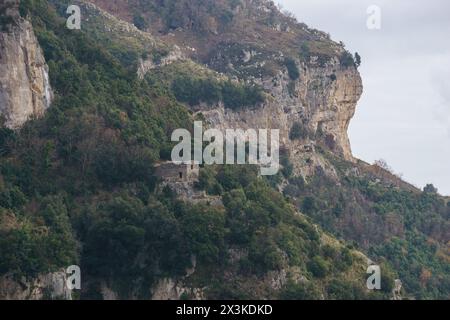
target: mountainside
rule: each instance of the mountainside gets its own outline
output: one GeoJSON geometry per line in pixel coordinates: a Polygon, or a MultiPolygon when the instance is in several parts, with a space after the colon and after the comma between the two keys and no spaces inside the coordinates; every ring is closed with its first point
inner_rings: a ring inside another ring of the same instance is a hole
{"type": "Polygon", "coordinates": [[[259,0],[73,0],[22,0],[18,9],[13,2],[6,2],[9,10],[1,9],[0,58],[0,111],[6,121],[0,132],[0,298],[67,298],[71,296],[61,286],[61,270],[75,264],[81,266],[83,281],[81,292],[72,292],[72,297],[86,299],[188,299],[231,298],[335,299],[450,298],[450,204],[430,187],[423,192],[405,182],[380,165],[368,165],[352,156],[347,130],[363,88],[359,72],[359,55],[353,55],[323,32],[312,29],[281,12],[271,1],[259,0]],[[174,129],[185,128],[192,131],[194,120],[202,120],[208,128],[280,129],[282,171],[274,177],[261,177],[254,166],[205,166],[182,181],[160,168],[170,157],[173,144],[169,139],[174,129]],[[382,290],[372,292],[366,288],[366,268],[374,263],[382,266],[382,290]],[[66,9],[72,3],[81,6],[82,30],[65,29],[66,9]]]}
{"type": "MultiPolygon", "coordinates": [[[[186,56],[201,64],[230,77],[260,85],[271,97],[262,107],[257,109],[258,117],[254,116],[256,110],[245,109],[233,114],[227,113],[222,106],[208,106],[207,110],[201,110],[215,126],[249,128],[276,128],[281,130],[283,143],[290,146],[289,132],[294,122],[299,122],[314,136],[319,130],[323,135],[322,140],[327,140],[346,160],[353,160],[347,133],[348,126],[362,92],[362,83],[351,55],[339,44],[332,42],[326,34],[309,28],[280,13],[275,5],[269,1],[217,1],[213,4],[209,1],[95,1],[89,1],[131,22],[142,21],[136,25],[156,35],[164,42],[177,45],[186,56]]],[[[298,143],[290,151],[299,150],[302,146],[298,143]]]]}

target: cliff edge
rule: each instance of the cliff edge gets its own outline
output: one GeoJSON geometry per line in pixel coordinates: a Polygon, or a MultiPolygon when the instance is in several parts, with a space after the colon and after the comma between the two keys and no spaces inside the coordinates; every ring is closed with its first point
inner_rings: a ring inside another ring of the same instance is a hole
{"type": "Polygon", "coordinates": [[[53,97],[52,89],[49,82],[48,67],[30,22],[20,17],[18,10],[18,1],[14,1],[8,0],[1,5],[0,12],[2,19],[2,24],[0,32],[0,113],[6,126],[12,129],[16,129],[23,125],[29,118],[41,116],[50,105],[53,97]]]}

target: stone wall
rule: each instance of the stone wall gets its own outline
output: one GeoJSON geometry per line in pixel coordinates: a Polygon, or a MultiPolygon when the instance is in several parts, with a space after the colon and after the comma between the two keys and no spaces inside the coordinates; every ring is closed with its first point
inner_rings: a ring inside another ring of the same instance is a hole
{"type": "Polygon", "coordinates": [[[193,163],[188,165],[184,164],[177,165],[172,162],[165,162],[155,166],[155,176],[160,178],[164,181],[169,182],[189,182],[197,180],[199,175],[199,166],[193,163]]]}

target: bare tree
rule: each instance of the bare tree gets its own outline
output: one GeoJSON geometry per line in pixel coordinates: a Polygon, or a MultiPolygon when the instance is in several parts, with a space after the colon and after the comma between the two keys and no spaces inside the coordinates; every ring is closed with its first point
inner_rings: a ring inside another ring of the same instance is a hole
{"type": "Polygon", "coordinates": [[[390,172],[392,172],[392,168],[388,165],[386,160],[383,159],[379,159],[374,161],[374,165],[386,170],[390,172]]]}

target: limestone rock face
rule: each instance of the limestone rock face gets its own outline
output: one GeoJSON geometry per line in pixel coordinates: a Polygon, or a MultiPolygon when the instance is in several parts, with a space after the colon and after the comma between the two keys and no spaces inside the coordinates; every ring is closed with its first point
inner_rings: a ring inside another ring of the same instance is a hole
{"type": "Polygon", "coordinates": [[[23,279],[18,280],[9,275],[6,275],[0,278],[0,300],[35,300],[52,299],[72,300],[71,291],[66,284],[67,277],[64,271],[63,271],[41,275],[31,280],[23,279]]]}
{"type": "Polygon", "coordinates": [[[191,288],[185,287],[182,281],[178,281],[174,279],[169,278],[165,278],[158,281],[153,290],[152,300],[179,300],[183,295],[187,295],[190,299],[195,300],[204,300],[205,298],[203,290],[199,288],[191,288]]]}
{"type": "MultiPolygon", "coordinates": [[[[316,166],[325,167],[320,162],[324,160],[314,152],[303,152],[318,143],[327,144],[334,153],[349,161],[354,161],[347,132],[350,121],[354,114],[357,103],[362,93],[362,81],[356,66],[340,61],[346,51],[344,45],[333,42],[326,33],[312,29],[282,14],[271,1],[260,0],[256,1],[250,0],[241,1],[231,11],[234,19],[217,27],[211,28],[214,12],[201,11],[202,1],[179,1],[188,7],[197,8],[195,19],[199,21],[204,32],[198,30],[192,21],[193,15],[186,10],[178,10],[176,19],[181,25],[167,25],[162,27],[159,23],[159,4],[155,2],[155,8],[146,12],[149,24],[148,31],[163,40],[178,46],[186,57],[232,79],[241,81],[254,82],[262,86],[270,97],[264,105],[252,110],[248,108],[238,111],[227,110],[221,105],[214,106],[204,105],[196,106],[194,111],[201,112],[214,128],[223,129],[231,128],[254,129],[279,129],[282,138],[281,145],[289,150],[292,158],[301,157],[314,160],[312,165],[298,168],[297,173],[308,175],[316,166]],[[308,139],[290,140],[289,133],[292,127],[297,121],[310,132],[308,139]],[[300,76],[294,80],[290,77],[285,62],[287,58],[294,60],[300,76]],[[306,55],[301,44],[306,44],[306,55]]],[[[131,22],[130,1],[120,0],[113,1],[97,0],[88,0],[114,15],[131,22]]],[[[147,71],[184,59],[176,49],[166,60],[162,59],[160,64],[156,64],[151,60],[140,60],[138,74],[141,79],[147,71]]],[[[216,10],[220,12],[221,5],[218,1],[216,10]]]]}
{"type": "Polygon", "coordinates": [[[16,129],[22,126],[29,118],[41,116],[50,105],[52,101],[53,95],[49,82],[48,69],[41,49],[39,45],[30,22],[21,18],[16,17],[16,23],[7,30],[0,33],[0,112],[5,122],[4,124],[11,129],[16,129]]]}
{"type": "MultiPolygon", "coordinates": [[[[265,104],[257,108],[234,111],[226,109],[223,105],[201,108],[200,112],[204,115],[212,127],[224,129],[231,128],[254,129],[267,128],[280,130],[280,145],[289,150],[292,159],[298,168],[297,172],[307,176],[313,174],[314,167],[318,165],[323,168],[330,167],[321,164],[322,159],[314,150],[315,144],[321,139],[332,144],[333,151],[349,161],[354,161],[348,136],[347,131],[363,89],[360,75],[355,67],[342,67],[337,59],[333,59],[323,66],[297,62],[300,73],[300,78],[292,82],[287,71],[279,70],[276,76],[256,80],[271,95],[265,104]],[[309,139],[291,140],[288,135],[295,122],[301,123],[310,133],[309,139]],[[314,164],[310,166],[300,166],[299,158],[306,158],[314,164]]],[[[328,176],[333,176],[333,172],[329,172],[328,176]]]]}

